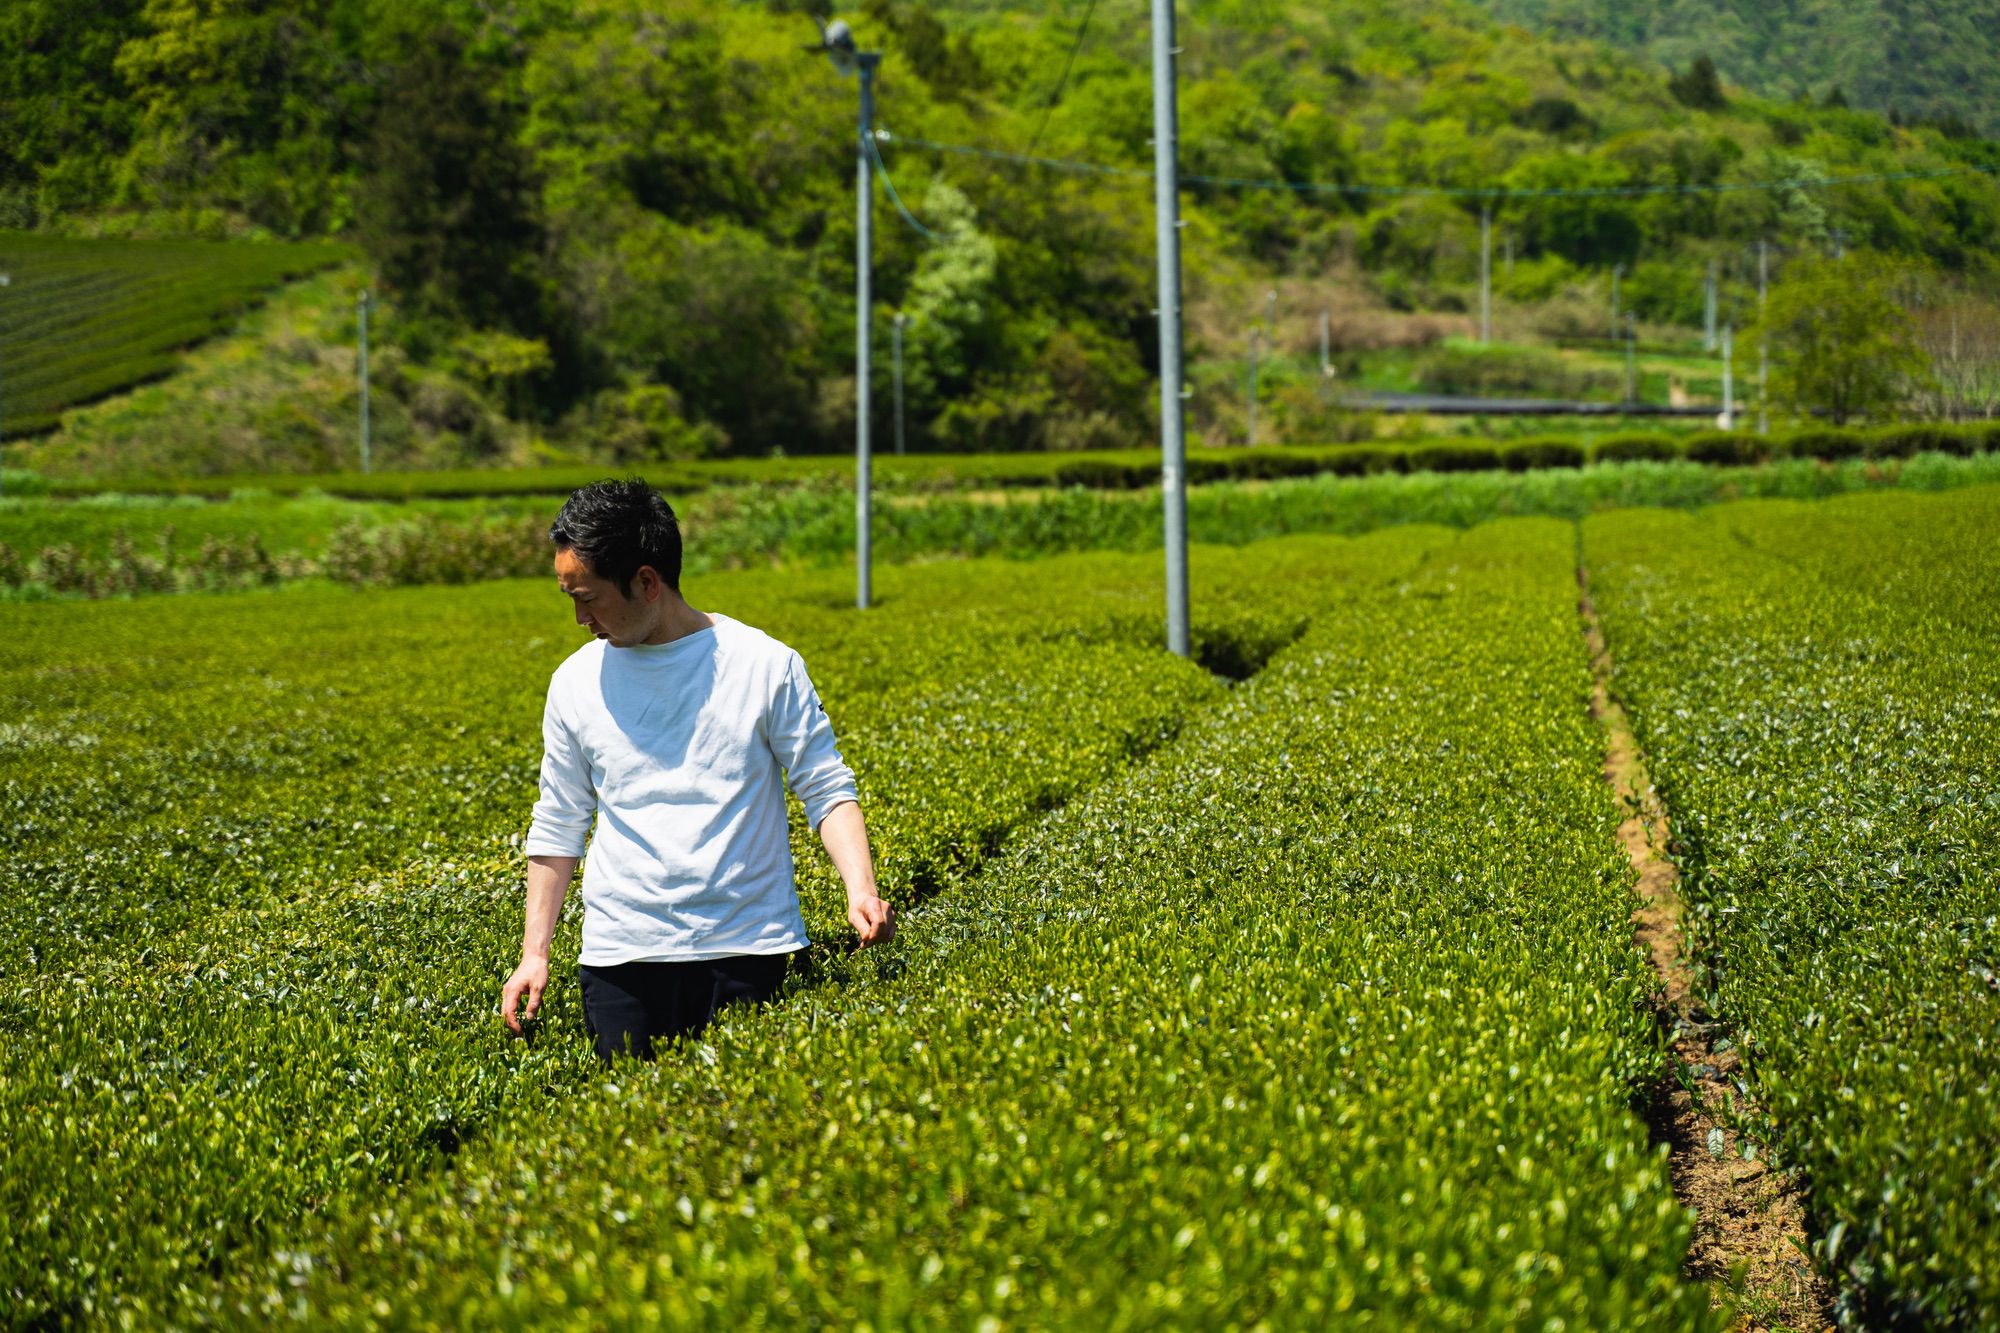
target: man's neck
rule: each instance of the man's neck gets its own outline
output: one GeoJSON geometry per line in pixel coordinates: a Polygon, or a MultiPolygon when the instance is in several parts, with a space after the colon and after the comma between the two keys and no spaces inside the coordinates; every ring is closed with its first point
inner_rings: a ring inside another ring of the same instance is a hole
{"type": "Polygon", "coordinates": [[[664,592],[661,618],[657,630],[642,641],[649,645],[666,644],[711,627],[714,622],[711,616],[692,607],[677,595],[664,592]]]}

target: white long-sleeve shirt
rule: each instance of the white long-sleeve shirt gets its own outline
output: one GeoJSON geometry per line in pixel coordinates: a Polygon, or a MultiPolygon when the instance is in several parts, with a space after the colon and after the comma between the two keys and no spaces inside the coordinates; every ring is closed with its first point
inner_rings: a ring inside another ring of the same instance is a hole
{"type": "Polygon", "coordinates": [[[799,655],[767,634],[716,614],[711,627],[661,645],[616,647],[594,640],[565,660],[552,676],[544,716],[540,791],[526,845],[527,855],[580,857],[590,843],[581,886],[585,910],[581,962],[587,966],[789,952],[806,946],[788,839],[781,769],[814,827],[840,802],[856,799],[856,786],[799,655]]]}

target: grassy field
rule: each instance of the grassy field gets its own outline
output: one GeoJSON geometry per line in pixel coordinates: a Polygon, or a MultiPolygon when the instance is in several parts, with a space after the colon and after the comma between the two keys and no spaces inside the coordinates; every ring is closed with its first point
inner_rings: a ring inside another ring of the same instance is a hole
{"type": "Polygon", "coordinates": [[[10,285],[0,292],[0,373],[4,373],[6,419],[0,427],[8,437],[53,428],[64,410],[125,390],[176,369],[180,351],[230,328],[246,309],[281,283],[338,262],[347,252],[343,246],[317,244],[73,239],[0,231],[0,271],[9,274],[10,285]]]}

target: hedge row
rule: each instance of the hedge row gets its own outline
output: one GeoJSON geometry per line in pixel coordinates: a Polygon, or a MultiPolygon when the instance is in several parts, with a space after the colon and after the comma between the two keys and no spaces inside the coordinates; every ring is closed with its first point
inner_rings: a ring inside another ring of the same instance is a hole
{"type": "MultiPolygon", "coordinates": [[[[590,1072],[570,991],[551,1006],[552,1038],[527,1046],[505,1039],[493,1014],[499,984],[519,952],[521,861],[515,847],[534,793],[540,696],[551,667],[580,639],[566,603],[544,584],[348,595],[327,590],[113,606],[0,607],[0,843],[10,887],[0,902],[0,972],[33,998],[0,1017],[0,1204],[11,1221],[0,1249],[0,1304],[12,1322],[155,1323],[175,1316],[215,1273],[333,1198],[365,1196],[442,1164],[507,1104],[555,1117],[590,1072]]],[[[842,609],[845,576],[718,576],[689,583],[697,600],[775,630],[804,651],[862,782],[886,891],[906,906],[962,882],[1015,828],[1160,744],[1225,691],[1206,671],[1158,652],[1157,561],[1118,556],[1051,563],[1029,587],[1010,568],[967,566],[883,572],[880,607],[864,623],[842,609]]],[[[1198,626],[1202,657],[1247,672],[1300,631],[1298,618],[1253,594],[1198,626]]],[[[844,936],[843,900],[821,851],[794,829],[809,927],[824,945],[844,936]]],[[[1272,567],[1290,586],[1342,575],[1340,562],[1266,554],[1205,573],[1204,605],[1222,605],[1218,580],[1272,567]]],[[[1376,554],[1369,568],[1404,573],[1438,538],[1412,534],[1401,565],[1376,554]]],[[[821,977],[845,973],[837,952],[822,953],[821,977]]]]}
{"type": "Polygon", "coordinates": [[[1731,1034],[1763,1109],[1751,1128],[1806,1180],[1816,1256],[1840,1280],[1843,1322],[1860,1327],[1992,1328],[2000,1324],[2000,882],[2000,805],[1993,757],[2000,752],[2000,561],[1990,537],[2000,526],[2000,498],[1989,488],[1941,495],[1875,494],[1810,506],[1765,501],[1691,515],[1628,512],[1588,520],[1584,545],[1625,697],[1672,811],[1690,905],[1690,938],[1710,1010],[1731,1034]]]}
{"type": "MultiPolygon", "coordinates": [[[[1617,853],[1575,612],[1570,526],[1533,522],[1452,539],[1410,528],[1324,549],[1352,566],[1313,593],[1307,636],[1155,756],[1034,828],[971,887],[910,918],[894,969],[731,1020],[655,1068],[624,1067],[563,1106],[510,1110],[443,1175],[290,1233],[263,1268],[228,1272],[208,1308],[218,1317],[364,1327],[389,1316],[416,1325],[1023,1327],[1316,1326],[1720,1329],[1706,1292],[1680,1274],[1690,1228],[1629,1099],[1661,1057],[1642,999],[1651,975],[1630,941],[1629,871],[1617,853]]],[[[563,1041],[583,1040],[572,1008],[557,1021],[563,1041]]]]}
{"type": "MultiPolygon", "coordinates": [[[[2000,422],[1967,426],[1911,425],[1868,431],[1817,427],[1779,436],[1713,431],[1692,434],[1626,433],[1594,438],[1554,436],[1499,442],[1452,438],[1421,443],[1189,450],[1185,472],[1190,484],[1321,475],[1368,475],[1388,472],[1505,470],[1575,467],[1602,461],[1691,459],[1711,463],[1756,463],[1778,458],[1905,458],[1921,451],[1966,455],[2000,448],[2000,422]]],[[[408,499],[562,494],[610,472],[636,470],[669,494],[686,496],[721,487],[851,477],[854,461],[843,455],[639,465],[623,469],[600,464],[526,470],[161,479],[146,478],[47,483],[54,494],[75,495],[116,492],[223,496],[246,489],[286,494],[316,491],[358,499],[408,499]]],[[[1158,451],[1127,450],[1080,453],[877,456],[874,475],[891,488],[1000,487],[1134,489],[1159,485],[1158,451]]]]}

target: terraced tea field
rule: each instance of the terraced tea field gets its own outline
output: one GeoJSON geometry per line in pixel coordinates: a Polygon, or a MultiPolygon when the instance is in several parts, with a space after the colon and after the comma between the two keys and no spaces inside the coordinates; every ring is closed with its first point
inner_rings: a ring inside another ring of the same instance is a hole
{"type": "Polygon", "coordinates": [[[574,985],[575,903],[540,1035],[512,1041],[493,1011],[520,934],[520,836],[533,795],[542,687],[577,635],[545,581],[357,592],[310,586],[191,599],[0,606],[0,845],[14,874],[0,909],[0,1106],[11,1129],[0,1149],[0,1303],[10,1323],[896,1325],[1724,1328],[1711,1288],[1683,1273],[1693,1228],[1643,1114],[1669,1054],[1648,1003],[1658,980],[1631,935],[1632,894],[1576,606],[1578,559],[1587,563],[1625,696],[1686,840],[1691,936],[1713,1023],[1737,1035],[1762,1110],[1743,1130],[1806,1182],[1812,1232],[1857,1319],[1904,1311],[1971,1327],[1994,1318],[1993,1086],[1994,746],[1992,556],[1918,536],[1992,530],[2000,492],[1988,488],[1708,509],[1284,539],[1196,552],[1197,664],[1159,653],[1157,555],[1100,554],[884,568],[876,611],[852,612],[843,573],[705,573],[690,598],[769,629],[802,650],[856,769],[901,936],[885,950],[843,951],[839,887],[793,812],[814,959],[771,1010],[731,1015],[692,1049],[604,1074],[591,1062],[574,985]]]}
{"type": "Polygon", "coordinates": [[[9,436],[51,428],[64,410],[171,371],[177,352],[222,330],[273,285],[336,263],[346,251],[331,244],[92,240],[0,231],[0,269],[11,281],[0,293],[0,375],[6,416],[0,427],[9,436]]]}

